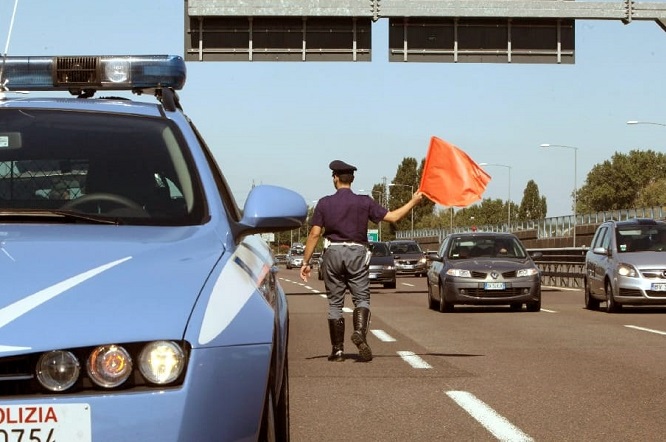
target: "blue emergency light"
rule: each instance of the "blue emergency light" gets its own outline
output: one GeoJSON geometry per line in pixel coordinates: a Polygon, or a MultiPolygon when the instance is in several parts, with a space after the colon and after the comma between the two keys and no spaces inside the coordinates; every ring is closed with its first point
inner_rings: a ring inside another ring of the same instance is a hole
{"type": "Polygon", "coordinates": [[[183,57],[172,55],[144,55],[137,56],[10,56],[0,60],[0,90],[25,91],[48,91],[67,90],[73,93],[77,91],[112,90],[133,90],[138,91],[146,89],[163,88],[182,89],[186,78],[186,67],[183,57]]]}

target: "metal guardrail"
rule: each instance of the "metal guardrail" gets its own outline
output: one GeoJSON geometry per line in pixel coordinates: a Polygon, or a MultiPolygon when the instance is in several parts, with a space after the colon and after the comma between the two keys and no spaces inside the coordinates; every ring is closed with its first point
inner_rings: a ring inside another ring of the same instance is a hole
{"type": "Polygon", "coordinates": [[[534,259],[535,263],[541,271],[541,279],[542,285],[582,289],[584,288],[585,265],[585,255],[588,248],[555,248],[551,249],[527,249],[531,256],[535,252],[541,252],[542,257],[534,259]]]}

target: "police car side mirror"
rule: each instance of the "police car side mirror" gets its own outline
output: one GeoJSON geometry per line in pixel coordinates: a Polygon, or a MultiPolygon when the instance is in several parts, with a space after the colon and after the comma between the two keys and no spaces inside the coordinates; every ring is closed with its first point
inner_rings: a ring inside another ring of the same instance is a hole
{"type": "Polygon", "coordinates": [[[302,226],[307,216],[307,204],[301,195],[291,190],[278,186],[260,185],[254,187],[249,194],[243,209],[243,216],[234,232],[237,236],[290,230],[302,226]]]}

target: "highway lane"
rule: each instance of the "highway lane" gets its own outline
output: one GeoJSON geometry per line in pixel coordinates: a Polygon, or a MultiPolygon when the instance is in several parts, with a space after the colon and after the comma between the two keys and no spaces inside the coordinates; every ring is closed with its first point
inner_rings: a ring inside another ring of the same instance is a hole
{"type": "Polygon", "coordinates": [[[295,270],[281,269],[278,275],[288,295],[291,323],[289,351],[291,404],[291,434],[294,441],[354,439],[390,441],[474,440],[597,441],[662,441],[666,432],[666,308],[626,308],[621,314],[609,314],[584,310],[582,292],[544,288],[541,313],[513,312],[506,307],[457,307],[453,313],[440,313],[427,309],[425,278],[399,277],[396,290],[373,287],[370,343],[375,357],[369,364],[356,361],[356,348],[351,342],[351,303],[348,296],[346,362],[334,363],[326,360],[330,351],[323,283],[314,278],[304,285],[295,270]]]}

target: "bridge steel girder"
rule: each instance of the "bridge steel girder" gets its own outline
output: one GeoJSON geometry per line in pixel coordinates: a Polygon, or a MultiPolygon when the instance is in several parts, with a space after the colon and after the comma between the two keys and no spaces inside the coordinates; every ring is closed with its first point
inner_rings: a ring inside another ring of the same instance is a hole
{"type": "Polygon", "coordinates": [[[375,19],[397,17],[457,17],[480,18],[553,18],[597,20],[620,20],[628,22],[635,20],[654,20],[663,27],[666,22],[666,3],[620,0],[615,2],[572,1],[550,0],[282,0],[278,2],[266,0],[189,0],[186,13],[190,16],[224,16],[305,17],[309,16],[332,17],[369,17],[375,19]]]}

